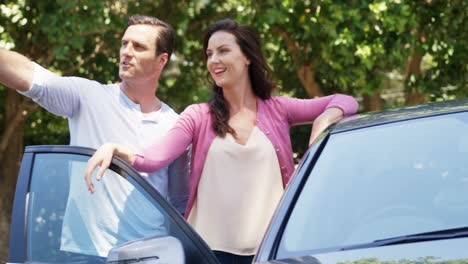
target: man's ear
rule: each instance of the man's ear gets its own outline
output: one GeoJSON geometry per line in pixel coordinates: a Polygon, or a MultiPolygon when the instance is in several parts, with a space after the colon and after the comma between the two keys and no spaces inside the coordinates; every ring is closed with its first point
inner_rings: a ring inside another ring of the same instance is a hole
{"type": "Polygon", "coordinates": [[[158,65],[161,71],[162,71],[169,61],[169,57],[167,53],[163,53],[159,55],[158,56],[158,65]]]}

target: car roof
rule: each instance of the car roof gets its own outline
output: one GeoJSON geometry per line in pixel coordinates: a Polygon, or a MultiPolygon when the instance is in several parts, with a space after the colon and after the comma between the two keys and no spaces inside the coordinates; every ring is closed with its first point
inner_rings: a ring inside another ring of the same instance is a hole
{"type": "Polygon", "coordinates": [[[463,112],[468,111],[468,98],[465,99],[453,100],[430,103],[422,104],[418,105],[373,112],[362,113],[347,117],[342,120],[331,129],[330,133],[336,133],[372,126],[414,119],[450,113],[463,112]]]}

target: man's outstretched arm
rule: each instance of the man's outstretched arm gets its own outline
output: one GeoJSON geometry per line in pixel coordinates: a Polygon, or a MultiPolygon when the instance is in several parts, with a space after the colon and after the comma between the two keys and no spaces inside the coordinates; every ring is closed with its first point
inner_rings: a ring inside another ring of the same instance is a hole
{"type": "Polygon", "coordinates": [[[16,52],[11,51],[3,49],[0,49],[0,83],[12,89],[23,91],[27,91],[31,86],[33,80],[34,70],[34,66],[32,62],[26,57],[16,52]]]}

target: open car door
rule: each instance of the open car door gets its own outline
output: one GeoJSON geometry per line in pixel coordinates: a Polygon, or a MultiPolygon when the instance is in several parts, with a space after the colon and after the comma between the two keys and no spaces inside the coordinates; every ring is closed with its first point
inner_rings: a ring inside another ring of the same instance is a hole
{"type": "Polygon", "coordinates": [[[129,165],[117,158],[113,158],[112,165],[100,182],[94,182],[97,191],[93,194],[89,193],[83,177],[87,161],[95,150],[87,148],[70,146],[29,146],[25,150],[17,183],[10,230],[9,263],[137,263],[152,260],[146,263],[218,263],[214,255],[207,245],[176,210],[137,172],[129,165]]]}

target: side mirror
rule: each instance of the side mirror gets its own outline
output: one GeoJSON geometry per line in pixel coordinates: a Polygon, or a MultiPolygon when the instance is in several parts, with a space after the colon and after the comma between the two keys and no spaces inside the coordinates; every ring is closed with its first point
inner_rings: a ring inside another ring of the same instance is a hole
{"type": "Polygon", "coordinates": [[[185,264],[185,259],[184,250],[181,242],[177,238],[170,236],[155,236],[128,242],[119,246],[112,248],[109,253],[107,258],[106,263],[111,264],[135,263],[154,264],[172,263],[177,264],[185,264]]]}

